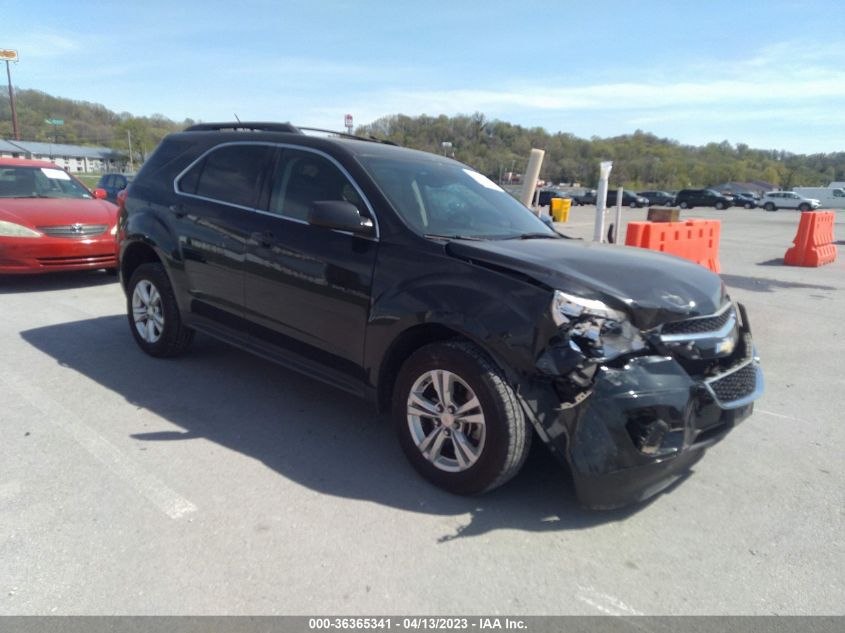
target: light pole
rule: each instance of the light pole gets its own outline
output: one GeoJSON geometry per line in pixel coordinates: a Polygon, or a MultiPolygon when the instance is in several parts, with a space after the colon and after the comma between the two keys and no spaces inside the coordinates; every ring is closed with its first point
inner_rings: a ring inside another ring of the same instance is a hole
{"type": "Polygon", "coordinates": [[[20,140],[20,134],[16,109],[16,104],[13,84],[12,83],[10,69],[10,62],[18,62],[18,51],[10,49],[0,49],[0,59],[4,60],[6,64],[8,87],[10,102],[13,127],[13,132],[15,140],[20,140]]]}

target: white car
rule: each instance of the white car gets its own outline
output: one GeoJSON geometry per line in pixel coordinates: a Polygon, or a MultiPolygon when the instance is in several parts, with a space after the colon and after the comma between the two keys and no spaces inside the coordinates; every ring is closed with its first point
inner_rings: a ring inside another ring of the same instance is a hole
{"type": "Polygon", "coordinates": [[[773,191],[764,194],[759,203],[759,205],[768,211],[774,211],[780,208],[798,209],[802,211],[815,210],[819,208],[821,202],[817,199],[807,198],[791,191],[773,191]]]}

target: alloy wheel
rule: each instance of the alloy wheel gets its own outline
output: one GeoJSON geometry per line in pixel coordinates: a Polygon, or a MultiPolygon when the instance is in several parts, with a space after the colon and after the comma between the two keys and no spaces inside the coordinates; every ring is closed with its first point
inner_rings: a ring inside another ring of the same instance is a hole
{"type": "Polygon", "coordinates": [[[143,279],[135,286],[132,296],[132,313],[135,326],[140,337],[146,342],[152,344],[157,342],[161,337],[164,327],[164,318],[160,293],[150,281],[143,279]]]}
{"type": "Polygon", "coordinates": [[[449,371],[436,369],[424,373],[413,383],[407,402],[407,420],[412,439],[423,456],[438,469],[452,473],[466,471],[477,462],[484,449],[486,434],[485,418],[478,398],[470,386],[457,375],[449,371]]]}

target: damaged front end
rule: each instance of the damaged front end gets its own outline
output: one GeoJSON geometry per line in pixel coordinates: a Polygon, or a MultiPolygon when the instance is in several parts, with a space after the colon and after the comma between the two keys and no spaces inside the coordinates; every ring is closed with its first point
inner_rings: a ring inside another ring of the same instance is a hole
{"type": "Polygon", "coordinates": [[[722,438],[734,425],[751,414],[754,402],[763,392],[763,378],[744,308],[725,297],[722,306],[714,313],[670,320],[640,330],[623,310],[614,309],[599,299],[587,299],[555,291],[551,308],[552,334],[536,361],[537,374],[519,388],[536,428],[553,452],[569,463],[578,499],[587,506],[610,508],[644,500],[680,479],[705,448],[722,438]]]}

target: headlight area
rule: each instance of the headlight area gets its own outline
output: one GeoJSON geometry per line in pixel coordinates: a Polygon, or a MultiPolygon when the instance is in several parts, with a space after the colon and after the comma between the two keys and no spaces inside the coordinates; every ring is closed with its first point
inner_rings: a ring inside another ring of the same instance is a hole
{"type": "Polygon", "coordinates": [[[538,360],[537,368],[544,374],[568,379],[576,392],[589,388],[599,365],[609,363],[624,356],[636,355],[646,349],[647,345],[639,330],[632,324],[624,312],[613,309],[600,300],[583,298],[556,290],[551,305],[551,316],[558,329],[556,334],[538,360]]]}
{"type": "Polygon", "coordinates": [[[0,220],[0,237],[31,238],[38,238],[42,237],[42,234],[25,226],[7,221],[0,220]]]}

